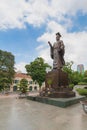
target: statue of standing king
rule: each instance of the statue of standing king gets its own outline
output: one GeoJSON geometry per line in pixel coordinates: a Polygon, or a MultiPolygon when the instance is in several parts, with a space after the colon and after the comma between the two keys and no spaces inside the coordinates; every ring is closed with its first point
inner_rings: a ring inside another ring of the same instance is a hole
{"type": "Polygon", "coordinates": [[[62,69],[62,68],[65,64],[64,58],[65,48],[64,44],[62,40],[60,40],[61,35],[58,31],[58,33],[56,33],[56,41],[53,45],[52,47],[52,45],[49,40],[48,43],[50,47],[50,53],[51,57],[53,60],[53,71],[55,69],[59,69],[57,70],[61,69],[62,69]]]}

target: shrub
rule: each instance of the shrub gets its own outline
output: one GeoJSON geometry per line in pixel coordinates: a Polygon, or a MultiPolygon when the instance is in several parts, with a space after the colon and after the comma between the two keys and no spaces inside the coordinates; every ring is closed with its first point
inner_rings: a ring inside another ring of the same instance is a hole
{"type": "Polygon", "coordinates": [[[87,77],[84,77],[83,79],[84,80],[82,81],[87,83],[87,77]]]}
{"type": "Polygon", "coordinates": [[[73,90],[74,84],[69,84],[69,88],[72,88],[73,90]]]}
{"type": "Polygon", "coordinates": [[[78,85],[87,85],[87,82],[79,82],[78,85]]]}
{"type": "Polygon", "coordinates": [[[85,89],[77,88],[76,90],[80,95],[84,95],[87,96],[87,89],[85,89]]]}

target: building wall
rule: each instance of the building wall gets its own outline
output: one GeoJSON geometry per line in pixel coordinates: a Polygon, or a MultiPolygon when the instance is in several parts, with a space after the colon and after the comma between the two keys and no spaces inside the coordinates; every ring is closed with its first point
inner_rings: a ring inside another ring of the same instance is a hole
{"type": "MultiPolygon", "coordinates": [[[[33,81],[31,77],[26,74],[22,73],[16,73],[14,77],[14,79],[13,83],[10,88],[10,91],[15,91],[19,90],[20,86],[19,86],[21,79],[25,78],[28,82],[28,89],[26,90],[31,91],[39,91],[39,87],[38,83],[33,81]]],[[[44,86],[44,82],[43,85],[41,86],[44,86]]]]}

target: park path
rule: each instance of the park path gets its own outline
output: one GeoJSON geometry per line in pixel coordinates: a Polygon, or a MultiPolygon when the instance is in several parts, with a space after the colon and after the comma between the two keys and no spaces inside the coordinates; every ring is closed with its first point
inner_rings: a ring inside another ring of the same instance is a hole
{"type": "Polygon", "coordinates": [[[11,98],[0,98],[0,130],[87,130],[87,115],[83,112],[81,104],[79,103],[66,108],[62,108],[50,105],[44,104],[37,102],[32,101],[25,99],[19,99],[15,97],[11,98]]]}

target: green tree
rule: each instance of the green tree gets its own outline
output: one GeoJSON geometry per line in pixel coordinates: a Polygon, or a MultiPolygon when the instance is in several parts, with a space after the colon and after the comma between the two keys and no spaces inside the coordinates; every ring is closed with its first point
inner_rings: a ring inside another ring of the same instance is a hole
{"type": "Polygon", "coordinates": [[[77,71],[72,70],[73,61],[69,61],[71,62],[66,62],[65,66],[63,68],[63,72],[64,70],[67,74],[68,72],[69,84],[74,84],[75,85],[79,83],[77,82],[82,82],[83,78],[83,75],[82,74],[77,72],[77,71]]]}
{"type": "Polygon", "coordinates": [[[73,62],[74,61],[69,61],[71,62],[66,62],[63,68],[63,71],[67,73],[68,75],[69,80],[69,84],[71,84],[73,79],[73,74],[72,76],[73,72],[72,68],[73,62]]]}
{"type": "Polygon", "coordinates": [[[20,90],[22,93],[26,93],[27,92],[28,82],[27,80],[23,78],[22,80],[21,78],[20,85],[20,90]]]}
{"type": "Polygon", "coordinates": [[[87,77],[87,70],[85,70],[84,75],[84,77],[87,77]]]}
{"type": "Polygon", "coordinates": [[[83,81],[83,74],[82,74],[77,71],[73,71],[72,76],[72,82],[74,85],[78,84],[78,83],[83,81]]]}
{"type": "Polygon", "coordinates": [[[45,80],[46,72],[47,67],[48,68],[51,68],[51,66],[44,62],[44,59],[40,57],[37,58],[32,62],[29,64],[25,66],[27,73],[32,77],[33,81],[37,81],[39,85],[40,88],[42,84],[45,80]]]}
{"type": "Polygon", "coordinates": [[[8,89],[10,85],[10,80],[9,82],[8,78],[3,77],[1,78],[0,79],[0,90],[7,90],[8,89]]]}
{"type": "Polygon", "coordinates": [[[14,62],[15,64],[14,60],[14,56],[9,52],[0,50],[0,88],[4,87],[4,83],[5,84],[9,82],[10,85],[12,83],[15,71],[14,70],[14,62]]]}
{"type": "Polygon", "coordinates": [[[87,83],[87,71],[86,69],[83,76],[85,76],[83,78],[83,82],[87,83]]]}

